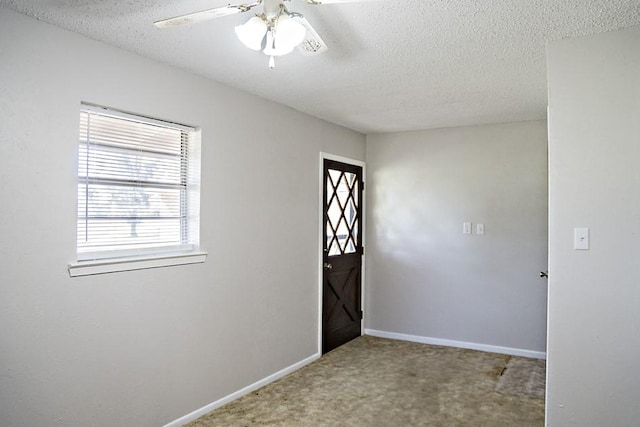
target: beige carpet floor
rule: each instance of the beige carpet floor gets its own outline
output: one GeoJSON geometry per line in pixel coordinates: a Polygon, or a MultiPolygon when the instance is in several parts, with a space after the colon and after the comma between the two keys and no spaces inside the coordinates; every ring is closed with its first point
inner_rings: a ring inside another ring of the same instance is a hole
{"type": "Polygon", "coordinates": [[[435,346],[363,336],[325,355],[317,361],[285,377],[216,410],[190,423],[189,427],[268,425],[273,426],[502,426],[544,426],[544,361],[462,349],[435,346]]]}

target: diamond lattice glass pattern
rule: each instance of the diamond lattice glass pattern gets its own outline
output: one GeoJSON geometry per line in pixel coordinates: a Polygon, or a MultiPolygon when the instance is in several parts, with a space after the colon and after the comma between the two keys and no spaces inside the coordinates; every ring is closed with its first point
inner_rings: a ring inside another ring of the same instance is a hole
{"type": "Polygon", "coordinates": [[[357,176],[352,173],[329,169],[327,180],[327,202],[328,206],[327,211],[328,218],[326,226],[328,255],[330,256],[353,253],[357,252],[358,224],[357,210],[358,202],[358,185],[357,176]]]}

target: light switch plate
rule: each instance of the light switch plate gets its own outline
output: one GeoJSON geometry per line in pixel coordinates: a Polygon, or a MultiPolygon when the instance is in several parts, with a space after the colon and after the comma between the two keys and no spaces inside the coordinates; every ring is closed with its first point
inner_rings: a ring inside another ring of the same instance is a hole
{"type": "Polygon", "coordinates": [[[463,225],[463,234],[472,234],[472,223],[470,222],[464,222],[463,225]]]}
{"type": "Polygon", "coordinates": [[[484,235],[485,233],[484,224],[478,223],[476,225],[476,234],[479,235],[484,235]]]}
{"type": "Polygon", "coordinates": [[[589,228],[574,228],[574,250],[589,250],[589,228]]]}

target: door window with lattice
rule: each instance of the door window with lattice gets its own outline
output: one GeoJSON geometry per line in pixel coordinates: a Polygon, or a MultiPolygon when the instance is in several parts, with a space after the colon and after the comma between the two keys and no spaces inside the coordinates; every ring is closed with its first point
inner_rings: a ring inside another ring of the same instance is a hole
{"type": "Polygon", "coordinates": [[[348,254],[357,252],[359,223],[358,212],[360,184],[355,173],[332,169],[328,169],[326,177],[327,201],[326,237],[326,246],[329,256],[348,254]]]}

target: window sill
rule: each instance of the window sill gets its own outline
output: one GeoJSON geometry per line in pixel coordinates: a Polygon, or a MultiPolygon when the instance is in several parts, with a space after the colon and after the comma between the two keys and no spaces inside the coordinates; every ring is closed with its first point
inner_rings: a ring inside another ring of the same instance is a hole
{"type": "Polygon", "coordinates": [[[191,253],[155,256],[136,257],[89,261],[81,261],[69,264],[68,268],[70,277],[75,277],[136,270],[163,267],[201,263],[205,263],[207,252],[194,252],[191,253]]]}

